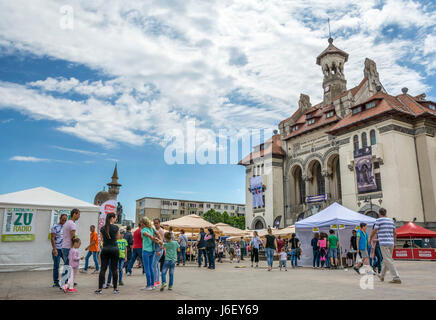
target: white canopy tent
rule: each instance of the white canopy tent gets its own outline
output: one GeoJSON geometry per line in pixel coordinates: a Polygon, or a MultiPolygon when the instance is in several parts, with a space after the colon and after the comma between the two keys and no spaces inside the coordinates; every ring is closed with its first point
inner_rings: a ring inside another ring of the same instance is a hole
{"type": "Polygon", "coordinates": [[[331,205],[318,213],[295,223],[296,235],[301,242],[301,248],[303,251],[299,265],[306,266],[312,266],[313,256],[313,251],[311,245],[311,241],[314,235],[314,228],[329,235],[329,230],[334,226],[338,227],[335,232],[339,239],[340,256],[344,256],[346,252],[350,250],[350,239],[352,235],[352,231],[363,222],[368,225],[368,235],[371,231],[376,219],[359,213],[349,209],[335,202],[331,205]]]}
{"type": "Polygon", "coordinates": [[[98,225],[99,207],[94,205],[57,192],[43,187],[34,188],[7,194],[0,195],[0,220],[2,227],[6,224],[5,211],[7,214],[9,208],[24,208],[34,210],[33,233],[34,240],[30,241],[6,241],[3,227],[2,230],[2,241],[0,241],[0,271],[15,271],[52,269],[53,264],[51,253],[51,243],[49,239],[50,228],[53,210],[62,210],[68,212],[77,207],[81,213],[80,218],[77,222],[78,231],[77,234],[82,240],[82,245],[79,250],[81,255],[85,253],[84,249],[89,243],[89,229],[91,225],[98,225]]]}

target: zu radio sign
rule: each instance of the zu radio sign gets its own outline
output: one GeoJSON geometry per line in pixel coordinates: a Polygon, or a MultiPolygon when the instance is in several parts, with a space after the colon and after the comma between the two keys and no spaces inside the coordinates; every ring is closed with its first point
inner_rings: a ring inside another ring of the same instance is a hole
{"type": "Polygon", "coordinates": [[[6,208],[5,210],[3,222],[3,230],[1,238],[3,242],[27,241],[31,241],[35,240],[35,216],[36,210],[28,208],[6,208]]]}

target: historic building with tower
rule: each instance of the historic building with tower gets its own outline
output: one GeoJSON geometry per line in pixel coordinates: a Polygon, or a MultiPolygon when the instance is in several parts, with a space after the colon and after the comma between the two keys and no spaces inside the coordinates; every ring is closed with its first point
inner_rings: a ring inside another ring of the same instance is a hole
{"type": "Polygon", "coordinates": [[[337,202],[355,211],[374,216],[380,207],[386,208],[389,216],[399,224],[412,221],[430,228],[436,228],[436,103],[426,100],[426,94],[410,95],[407,88],[403,88],[402,94],[389,95],[380,81],[376,63],[367,58],[364,63],[363,78],[357,86],[348,89],[344,68],[349,55],[335,46],[331,37],[328,46],[317,58],[316,62],[321,68],[323,76],[323,101],[313,106],[308,95],[301,94],[297,111],[288,118],[280,122],[279,127],[271,139],[258,146],[238,164],[246,167],[246,225],[253,229],[265,228],[281,216],[281,228],[318,212],[332,203],[337,202]],[[250,189],[250,181],[257,176],[262,176],[264,207],[253,208],[253,195],[250,189]],[[272,169],[267,171],[265,165],[272,169]]]}

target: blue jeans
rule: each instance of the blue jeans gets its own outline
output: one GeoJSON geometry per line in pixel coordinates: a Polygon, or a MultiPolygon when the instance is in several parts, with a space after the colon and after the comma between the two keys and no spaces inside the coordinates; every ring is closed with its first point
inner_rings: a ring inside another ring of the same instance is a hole
{"type": "Polygon", "coordinates": [[[267,248],[265,249],[266,255],[268,266],[272,267],[273,265],[273,261],[275,249],[269,248],[267,248]]]}
{"type": "Polygon", "coordinates": [[[161,275],[162,281],[162,283],[166,283],[166,274],[168,270],[169,272],[169,287],[172,287],[174,279],[175,262],[173,261],[168,260],[166,261],[165,261],[163,266],[161,275]]]}
{"type": "Polygon", "coordinates": [[[201,248],[203,249],[198,249],[198,265],[201,266],[202,262],[202,257],[204,254],[205,266],[207,266],[207,260],[208,262],[207,256],[207,252],[206,248],[201,248]]]}
{"type": "Polygon", "coordinates": [[[142,273],[145,274],[145,270],[144,265],[142,262],[142,249],[140,248],[134,248],[132,252],[132,255],[127,268],[126,273],[131,273],[132,271],[133,266],[137,258],[138,258],[141,260],[142,268],[142,273]]]}
{"type": "Polygon", "coordinates": [[[95,263],[96,271],[99,271],[99,267],[97,255],[98,255],[98,252],[94,251],[88,251],[88,252],[85,258],[85,265],[84,269],[85,271],[89,269],[88,268],[89,259],[91,256],[92,254],[94,262],[95,263]]]}
{"type": "Polygon", "coordinates": [[[287,269],[287,260],[280,260],[280,268],[281,270],[283,266],[284,267],[286,271],[287,269]]]}
{"type": "Polygon", "coordinates": [[[154,276],[154,282],[158,282],[159,280],[159,272],[160,274],[159,267],[159,261],[162,256],[162,255],[164,251],[162,250],[158,251],[156,251],[154,252],[152,265],[154,276]],[[158,256],[157,253],[160,253],[158,256]]]}
{"type": "Polygon", "coordinates": [[[291,252],[291,263],[292,267],[297,267],[297,257],[296,250],[298,249],[292,249],[291,252]]]}
{"type": "MultiPolygon", "coordinates": [[[[119,258],[118,263],[118,275],[119,273],[118,279],[118,283],[122,282],[123,269],[124,265],[124,258],[119,258]]],[[[109,284],[111,283],[112,275],[111,269],[109,267],[108,279],[107,284],[109,284]]]]}
{"type": "MultiPolygon", "coordinates": [[[[62,254],[63,258],[62,258],[64,262],[64,265],[69,265],[69,259],[68,259],[70,248],[62,248],[62,254]]],[[[66,270],[62,275],[62,276],[66,274],[66,270]]]]}
{"type": "Polygon", "coordinates": [[[62,248],[62,256],[65,258],[63,258],[65,265],[69,265],[69,259],[68,259],[70,248],[62,248]]]}
{"type": "Polygon", "coordinates": [[[142,251],[142,259],[145,271],[147,287],[151,287],[154,286],[154,274],[152,266],[154,253],[153,251],[150,252],[146,251],[142,251]]]}
{"type": "Polygon", "coordinates": [[[56,256],[54,256],[52,252],[52,258],[54,263],[53,268],[53,282],[59,284],[59,274],[60,260],[62,259],[66,265],[65,260],[65,259],[62,253],[62,249],[57,249],[58,255],[56,256]]]}
{"type": "Polygon", "coordinates": [[[209,268],[215,268],[215,256],[214,258],[215,252],[215,247],[210,247],[212,248],[207,248],[208,260],[209,264],[209,268]]]}
{"type": "Polygon", "coordinates": [[[182,262],[184,265],[186,261],[186,247],[180,247],[180,251],[178,252],[177,263],[177,265],[178,263],[179,265],[182,260],[182,262]]]}
{"type": "Polygon", "coordinates": [[[378,247],[376,247],[375,250],[375,255],[374,259],[369,259],[372,260],[370,264],[372,267],[376,267],[379,273],[381,272],[382,266],[382,261],[383,259],[380,248],[378,247]]]}
{"type": "Polygon", "coordinates": [[[313,267],[319,267],[320,265],[320,253],[319,249],[313,249],[313,267]]]}

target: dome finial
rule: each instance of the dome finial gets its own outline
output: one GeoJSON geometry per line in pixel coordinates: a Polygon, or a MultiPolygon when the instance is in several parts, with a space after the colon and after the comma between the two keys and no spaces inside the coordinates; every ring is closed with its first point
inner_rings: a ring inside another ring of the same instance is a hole
{"type": "Polygon", "coordinates": [[[328,40],[329,44],[332,44],[334,40],[334,39],[330,37],[328,40]]]}

